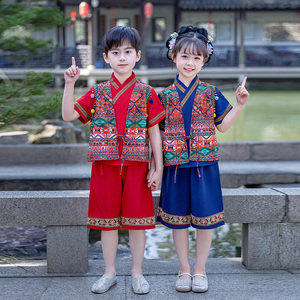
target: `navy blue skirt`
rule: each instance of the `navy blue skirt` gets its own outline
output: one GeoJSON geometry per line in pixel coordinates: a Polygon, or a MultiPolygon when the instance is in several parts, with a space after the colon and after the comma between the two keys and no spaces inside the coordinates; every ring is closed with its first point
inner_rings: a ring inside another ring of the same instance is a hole
{"type": "Polygon", "coordinates": [[[215,228],[224,224],[224,219],[223,204],[219,170],[218,163],[210,165],[188,168],[184,168],[164,167],[160,202],[158,210],[158,216],[157,220],[168,228],[179,229],[187,228],[191,226],[198,229],[210,229],[215,228]],[[175,181],[176,174],[176,183],[175,181]]]}

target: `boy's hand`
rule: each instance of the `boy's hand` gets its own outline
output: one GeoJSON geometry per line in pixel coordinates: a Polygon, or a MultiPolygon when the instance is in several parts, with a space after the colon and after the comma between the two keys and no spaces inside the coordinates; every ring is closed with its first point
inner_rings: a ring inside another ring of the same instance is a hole
{"type": "Polygon", "coordinates": [[[80,75],[80,71],[78,67],[76,65],[75,59],[76,58],[72,57],[72,64],[64,73],[65,83],[74,83],[76,82],[80,75]]]}
{"type": "Polygon", "coordinates": [[[247,78],[246,76],[243,80],[242,85],[237,88],[236,92],[236,96],[237,102],[241,104],[242,105],[244,105],[248,99],[249,98],[249,94],[246,88],[245,87],[246,82],[247,78]]]}

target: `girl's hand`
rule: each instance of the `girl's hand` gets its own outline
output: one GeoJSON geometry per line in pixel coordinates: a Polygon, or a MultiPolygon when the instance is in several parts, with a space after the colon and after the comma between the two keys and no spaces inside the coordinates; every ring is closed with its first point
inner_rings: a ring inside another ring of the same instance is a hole
{"type": "Polygon", "coordinates": [[[152,188],[152,191],[156,191],[159,187],[161,183],[162,177],[162,171],[159,171],[157,170],[153,172],[153,169],[152,171],[150,170],[147,177],[148,184],[149,185],[147,186],[152,188]]]}
{"type": "Polygon", "coordinates": [[[245,104],[249,97],[249,94],[246,88],[245,87],[246,82],[247,78],[246,76],[243,80],[242,85],[237,88],[236,93],[236,98],[238,103],[242,105],[246,105],[245,104]]]}
{"type": "Polygon", "coordinates": [[[76,65],[75,59],[76,58],[72,57],[72,64],[64,73],[65,83],[74,83],[76,82],[80,75],[80,71],[78,67],[76,65]]]}

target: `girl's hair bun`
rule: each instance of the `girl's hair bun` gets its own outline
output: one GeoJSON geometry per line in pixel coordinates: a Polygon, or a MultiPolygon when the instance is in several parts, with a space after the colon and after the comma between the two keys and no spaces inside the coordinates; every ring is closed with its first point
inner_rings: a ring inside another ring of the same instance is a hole
{"type": "Polygon", "coordinates": [[[188,26],[184,26],[179,29],[178,34],[179,35],[185,34],[191,32],[197,33],[200,34],[206,38],[207,41],[208,39],[208,33],[206,29],[204,28],[195,27],[190,25],[188,26]]]}

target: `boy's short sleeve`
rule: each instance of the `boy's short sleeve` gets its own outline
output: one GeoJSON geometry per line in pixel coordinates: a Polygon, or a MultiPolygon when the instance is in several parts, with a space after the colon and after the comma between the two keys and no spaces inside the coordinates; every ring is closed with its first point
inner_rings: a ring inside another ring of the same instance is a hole
{"type": "MultiPolygon", "coordinates": [[[[159,122],[159,127],[161,131],[165,131],[165,118],[163,119],[159,122]]],[[[162,99],[162,95],[160,94],[158,94],[158,97],[162,105],[164,106],[162,99]]]]}
{"type": "Polygon", "coordinates": [[[216,115],[214,121],[216,125],[217,125],[221,124],[224,118],[227,114],[232,108],[231,104],[228,101],[220,91],[216,88],[215,89],[215,113],[216,115]]]}
{"type": "Polygon", "coordinates": [[[152,88],[151,87],[151,92],[148,100],[147,107],[148,115],[147,126],[148,128],[153,126],[155,125],[165,118],[165,110],[163,106],[154,89],[152,88]]]}
{"type": "Polygon", "coordinates": [[[74,103],[74,107],[77,112],[78,112],[80,116],[78,119],[79,121],[83,123],[87,123],[89,120],[92,114],[91,111],[92,110],[94,106],[95,98],[94,88],[93,87],[80,98],[74,103]]]}

